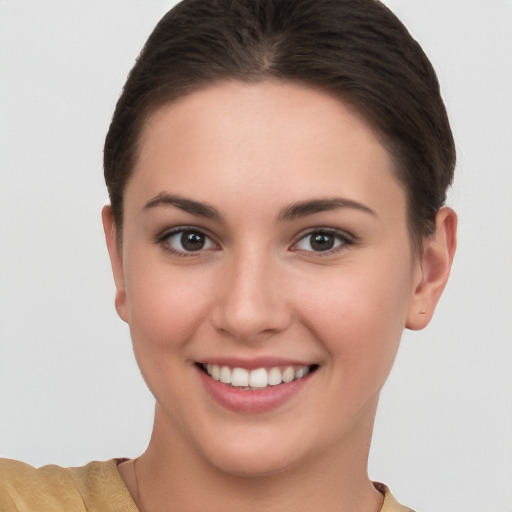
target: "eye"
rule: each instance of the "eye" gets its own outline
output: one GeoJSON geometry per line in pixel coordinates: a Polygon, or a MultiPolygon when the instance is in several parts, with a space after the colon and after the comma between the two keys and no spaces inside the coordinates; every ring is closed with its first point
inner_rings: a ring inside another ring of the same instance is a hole
{"type": "Polygon", "coordinates": [[[200,230],[193,228],[181,228],[173,231],[162,236],[159,241],[166,249],[175,254],[180,255],[189,255],[189,254],[218,248],[218,245],[208,236],[200,230]]]}
{"type": "Polygon", "coordinates": [[[317,229],[304,236],[293,246],[292,250],[299,250],[309,252],[317,252],[321,253],[332,252],[336,252],[343,247],[352,243],[352,239],[342,233],[327,229],[317,229]]]}

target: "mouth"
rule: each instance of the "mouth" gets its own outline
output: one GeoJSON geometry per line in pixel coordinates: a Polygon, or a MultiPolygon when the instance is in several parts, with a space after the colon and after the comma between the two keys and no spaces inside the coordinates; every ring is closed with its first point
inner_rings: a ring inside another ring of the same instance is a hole
{"type": "Polygon", "coordinates": [[[204,373],[214,380],[236,389],[247,391],[251,391],[262,390],[266,388],[275,387],[302,379],[318,369],[318,364],[306,365],[292,365],[284,366],[262,367],[249,370],[245,368],[207,363],[196,363],[197,367],[204,373]]]}

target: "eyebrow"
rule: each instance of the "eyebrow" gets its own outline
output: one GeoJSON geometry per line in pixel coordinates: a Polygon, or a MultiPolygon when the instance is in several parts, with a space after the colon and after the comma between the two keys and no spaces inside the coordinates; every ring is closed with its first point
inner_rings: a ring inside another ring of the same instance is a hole
{"type": "MultiPolygon", "coordinates": [[[[322,212],[344,208],[348,208],[355,209],[376,216],[376,213],[368,207],[356,201],[344,198],[335,197],[331,198],[323,198],[297,202],[289,205],[281,210],[278,216],[278,220],[283,221],[288,221],[322,212]]],[[[193,215],[199,216],[213,220],[222,221],[223,217],[217,209],[207,203],[193,200],[176,195],[163,192],[154,197],[145,204],[144,210],[148,210],[162,206],[173,206],[193,215]]]]}
{"type": "Polygon", "coordinates": [[[218,221],[222,220],[222,216],[218,210],[212,206],[204,202],[201,202],[181,197],[180,196],[166,193],[160,193],[145,204],[144,210],[149,210],[161,206],[173,206],[193,215],[199,216],[218,221]]]}
{"type": "Polygon", "coordinates": [[[377,216],[373,210],[359,202],[344,198],[332,197],[334,198],[316,199],[294,203],[281,210],[278,219],[288,221],[326,211],[344,208],[356,209],[374,216],[377,216]]]}

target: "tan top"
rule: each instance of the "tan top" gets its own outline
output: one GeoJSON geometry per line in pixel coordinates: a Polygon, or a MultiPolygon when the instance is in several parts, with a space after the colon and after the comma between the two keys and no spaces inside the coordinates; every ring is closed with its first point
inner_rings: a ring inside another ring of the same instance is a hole
{"type": "MultiPolygon", "coordinates": [[[[114,459],[104,462],[92,462],[83,467],[73,468],[64,468],[54,465],[45,466],[38,469],[21,462],[0,458],[0,512],[139,512],[117,470],[117,465],[124,459],[114,459]]],[[[397,503],[386,486],[376,483],[375,487],[385,495],[384,502],[380,512],[413,512],[409,509],[397,503]]]]}

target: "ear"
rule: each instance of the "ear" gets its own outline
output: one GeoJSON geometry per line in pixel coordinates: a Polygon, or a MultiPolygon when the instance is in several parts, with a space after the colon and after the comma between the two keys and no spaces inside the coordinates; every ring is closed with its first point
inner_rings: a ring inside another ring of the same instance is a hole
{"type": "Polygon", "coordinates": [[[112,270],[116,288],[115,305],[117,312],[121,319],[128,323],[128,318],[126,300],[126,295],[122,255],[121,248],[118,243],[117,230],[114,220],[111,207],[107,205],[102,208],[102,219],[106,242],[110,258],[112,270]]]}
{"type": "Polygon", "coordinates": [[[427,326],[432,318],[434,311],[448,280],[456,247],[457,215],[450,207],[441,207],[436,216],[436,231],[423,242],[423,253],[420,257],[415,288],[408,309],[406,323],[406,327],[413,330],[420,330],[427,326]]]}

